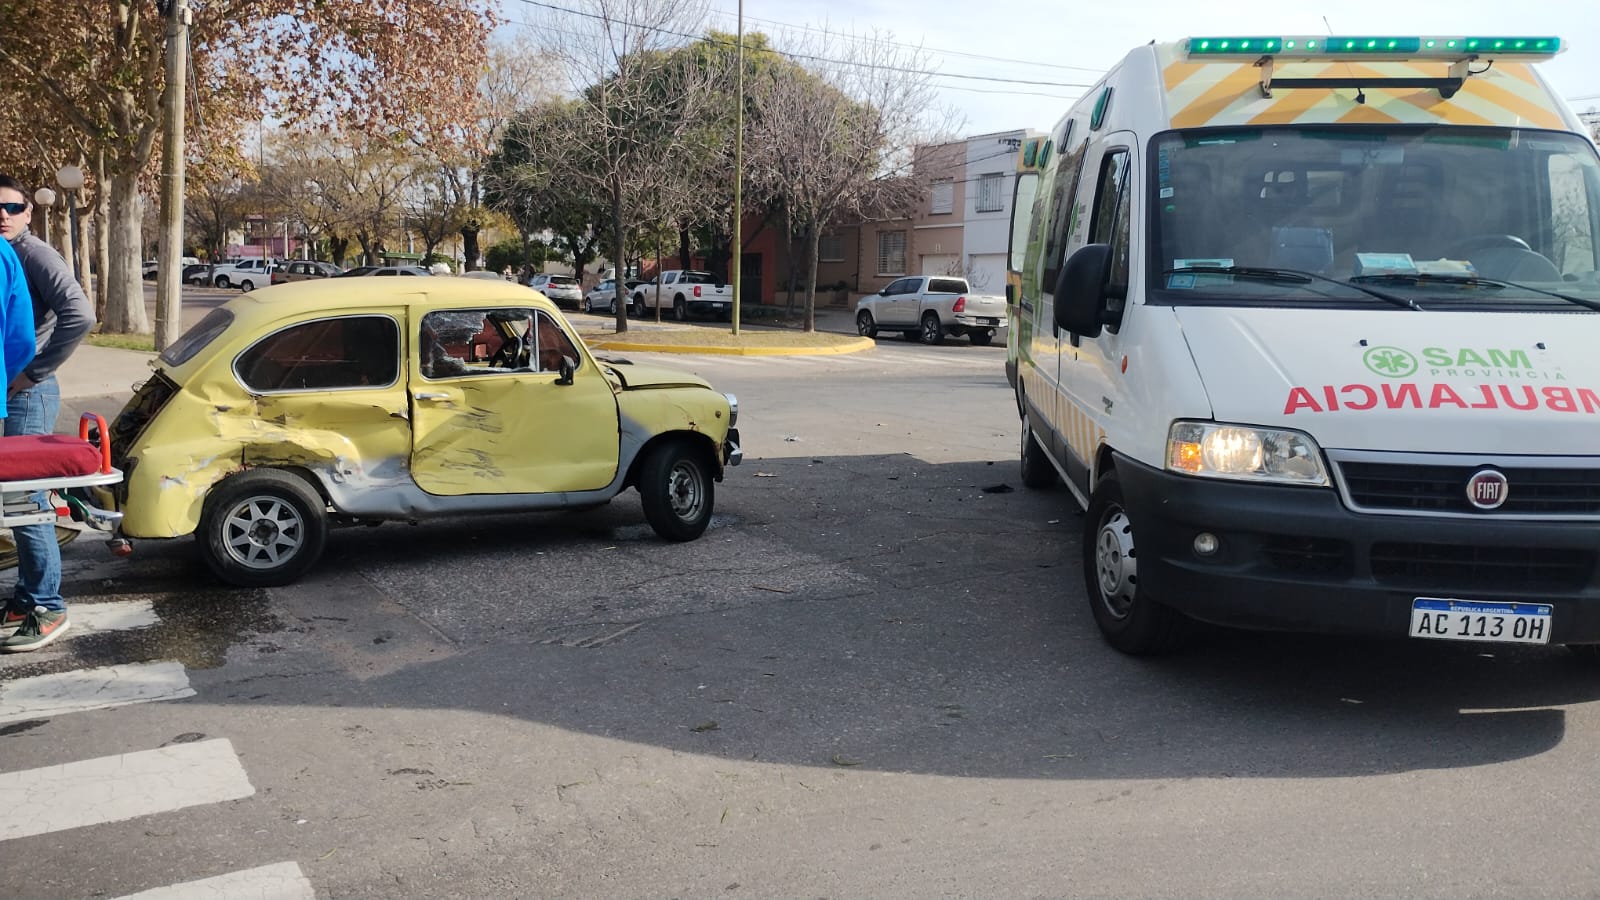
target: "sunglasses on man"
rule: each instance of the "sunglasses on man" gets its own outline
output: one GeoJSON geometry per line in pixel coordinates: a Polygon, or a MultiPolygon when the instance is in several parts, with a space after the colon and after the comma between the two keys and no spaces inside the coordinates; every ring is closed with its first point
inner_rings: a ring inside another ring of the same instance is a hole
{"type": "Polygon", "coordinates": [[[0,210],[9,215],[14,216],[20,215],[26,211],[28,207],[26,203],[18,202],[8,202],[4,203],[0,203],[0,210]]]}

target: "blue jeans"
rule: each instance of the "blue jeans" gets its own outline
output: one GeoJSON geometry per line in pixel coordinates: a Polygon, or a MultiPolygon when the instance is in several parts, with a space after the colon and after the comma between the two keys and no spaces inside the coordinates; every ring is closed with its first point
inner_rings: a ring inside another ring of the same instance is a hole
{"type": "MultiPolygon", "coordinates": [[[[60,551],[53,522],[12,528],[19,555],[18,579],[11,607],[25,612],[37,605],[57,612],[65,609],[65,602],[60,593],[62,571],[60,551]]],[[[53,376],[26,390],[10,396],[4,426],[5,437],[53,433],[60,406],[59,385],[53,376]]]]}

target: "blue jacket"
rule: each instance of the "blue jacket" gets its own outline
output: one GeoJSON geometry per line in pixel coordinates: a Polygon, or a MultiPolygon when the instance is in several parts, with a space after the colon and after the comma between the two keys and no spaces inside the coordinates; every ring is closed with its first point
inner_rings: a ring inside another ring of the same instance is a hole
{"type": "MultiPolygon", "coordinates": [[[[23,269],[19,259],[8,241],[0,240],[0,361],[5,373],[5,382],[8,386],[32,359],[37,349],[32,303],[23,269]]],[[[0,419],[6,415],[5,405],[0,403],[0,419]]]]}

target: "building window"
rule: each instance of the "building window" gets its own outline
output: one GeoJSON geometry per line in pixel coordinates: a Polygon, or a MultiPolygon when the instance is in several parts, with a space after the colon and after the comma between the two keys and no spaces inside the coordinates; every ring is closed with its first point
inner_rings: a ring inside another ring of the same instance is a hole
{"type": "Polygon", "coordinates": [[[843,234],[825,234],[819,237],[818,258],[820,262],[844,262],[844,245],[843,234]]]}
{"type": "Polygon", "coordinates": [[[993,173],[981,176],[978,182],[978,193],[976,203],[976,211],[981,213],[1002,211],[1004,207],[1004,202],[1002,194],[1003,173],[993,173]]]}
{"type": "Polygon", "coordinates": [[[880,232],[878,239],[878,259],[877,274],[882,275],[904,274],[906,270],[906,232],[902,231],[880,232]]]}
{"type": "Polygon", "coordinates": [[[953,181],[949,179],[941,179],[934,182],[931,187],[931,201],[930,214],[948,214],[953,212],[953,181]]]}

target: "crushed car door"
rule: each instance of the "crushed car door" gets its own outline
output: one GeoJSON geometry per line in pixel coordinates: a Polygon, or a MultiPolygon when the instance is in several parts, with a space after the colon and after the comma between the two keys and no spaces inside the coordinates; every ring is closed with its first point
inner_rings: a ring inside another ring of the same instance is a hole
{"type": "Polygon", "coordinates": [[[438,495],[571,492],[601,489],[615,480],[620,442],[617,404],[611,383],[583,358],[570,334],[546,312],[529,308],[481,308],[432,311],[421,317],[411,368],[413,436],[411,467],[414,480],[426,492],[438,495]],[[561,373],[564,358],[577,368],[568,384],[561,373]]]}

